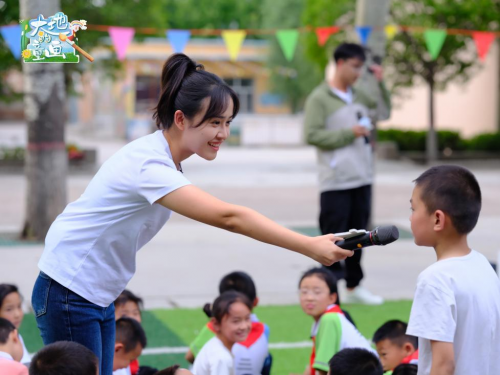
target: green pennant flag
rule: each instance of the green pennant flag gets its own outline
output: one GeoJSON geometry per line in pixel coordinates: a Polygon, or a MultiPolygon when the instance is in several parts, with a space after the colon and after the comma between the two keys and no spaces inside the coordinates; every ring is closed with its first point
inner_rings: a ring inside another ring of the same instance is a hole
{"type": "Polygon", "coordinates": [[[299,34],[298,30],[289,29],[291,30],[280,30],[276,32],[276,36],[278,40],[280,46],[284,54],[285,58],[289,61],[293,60],[294,55],[296,48],[299,34]]]}
{"type": "Polygon", "coordinates": [[[426,44],[428,50],[430,54],[432,59],[435,60],[438,56],[441,50],[447,34],[446,30],[434,29],[429,29],[424,32],[424,37],[426,44]]]}

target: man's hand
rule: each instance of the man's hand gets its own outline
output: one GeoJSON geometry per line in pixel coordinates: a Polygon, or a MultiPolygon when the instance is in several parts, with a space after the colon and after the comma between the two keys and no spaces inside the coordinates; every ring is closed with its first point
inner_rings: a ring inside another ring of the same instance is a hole
{"type": "Polygon", "coordinates": [[[359,125],[354,125],[352,128],[352,130],[356,138],[362,136],[370,136],[370,132],[366,127],[359,125]]]}
{"type": "Polygon", "coordinates": [[[375,64],[369,67],[370,70],[373,74],[378,82],[381,82],[383,79],[383,69],[381,65],[375,64]]]}

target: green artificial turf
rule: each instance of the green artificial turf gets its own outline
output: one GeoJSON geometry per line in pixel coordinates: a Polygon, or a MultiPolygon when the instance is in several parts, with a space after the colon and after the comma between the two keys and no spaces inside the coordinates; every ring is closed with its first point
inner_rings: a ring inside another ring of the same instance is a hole
{"type": "MultiPolygon", "coordinates": [[[[168,310],[162,309],[143,311],[143,323],[148,339],[148,348],[179,347],[187,347],[208,320],[200,308],[196,309],[174,309],[168,310]]],[[[255,312],[261,321],[266,323],[270,328],[270,343],[291,343],[308,341],[312,319],[304,314],[297,304],[287,306],[268,306],[256,307],[255,312]]],[[[392,319],[408,320],[412,301],[389,301],[380,306],[350,305],[346,304],[342,307],[350,313],[361,333],[366,337],[370,339],[377,328],[386,321],[392,319]]],[[[310,348],[294,348],[290,349],[275,349],[271,350],[273,357],[272,375],[287,375],[291,373],[302,373],[307,365],[310,352],[310,348]]],[[[27,314],[24,320],[20,331],[30,352],[34,352],[42,347],[42,342],[39,335],[33,315],[27,314]]],[[[184,359],[184,354],[143,355],[140,359],[140,364],[159,368],[163,368],[176,363],[186,367],[187,363],[184,359]]]]}

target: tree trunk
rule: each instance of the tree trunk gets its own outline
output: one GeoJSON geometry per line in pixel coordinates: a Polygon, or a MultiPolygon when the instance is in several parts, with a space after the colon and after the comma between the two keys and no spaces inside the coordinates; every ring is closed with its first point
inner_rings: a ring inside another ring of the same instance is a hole
{"type": "MultiPolygon", "coordinates": [[[[64,139],[65,121],[65,90],[63,68],[62,64],[24,63],[23,66],[25,118],[28,126],[28,137],[25,167],[27,182],[27,199],[25,224],[22,233],[23,238],[40,240],[44,239],[51,224],[66,205],[66,188],[67,156],[64,139]]],[[[27,20],[35,18],[41,13],[46,19],[61,10],[59,0],[20,0],[20,6],[21,18],[27,20]]]]}
{"type": "Polygon", "coordinates": [[[429,87],[429,128],[427,133],[426,146],[426,160],[428,164],[437,161],[438,151],[437,138],[435,126],[435,116],[434,95],[435,91],[434,82],[434,77],[433,68],[431,68],[430,77],[428,81],[429,87]]]}

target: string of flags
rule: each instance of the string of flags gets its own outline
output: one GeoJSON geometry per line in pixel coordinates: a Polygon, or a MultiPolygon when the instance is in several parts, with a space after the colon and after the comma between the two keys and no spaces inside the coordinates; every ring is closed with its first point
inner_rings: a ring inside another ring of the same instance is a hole
{"type": "MultiPolygon", "coordinates": [[[[323,47],[330,37],[346,28],[337,26],[330,26],[326,27],[306,27],[295,29],[273,30],[221,30],[215,29],[167,30],[165,34],[175,53],[183,52],[189,42],[192,35],[221,35],[225,43],[231,61],[237,60],[243,43],[247,35],[270,35],[274,34],[281,48],[285,58],[289,61],[293,60],[298,42],[299,34],[303,32],[315,32],[318,44],[323,47]]],[[[388,40],[393,39],[398,32],[405,31],[423,33],[427,49],[432,59],[437,59],[448,35],[470,35],[474,41],[479,59],[484,61],[495,38],[500,36],[500,32],[492,32],[457,29],[427,29],[420,27],[412,27],[389,24],[383,28],[388,40]]],[[[125,60],[126,52],[136,32],[136,28],[96,25],[88,25],[88,30],[107,31],[109,35],[119,60],[125,60]]],[[[21,55],[21,25],[9,25],[0,27],[0,33],[14,56],[19,59],[21,55]]],[[[374,28],[370,26],[356,26],[355,30],[361,44],[366,45],[374,28]]],[[[152,28],[137,29],[141,34],[157,34],[160,30],[152,28]]]]}

